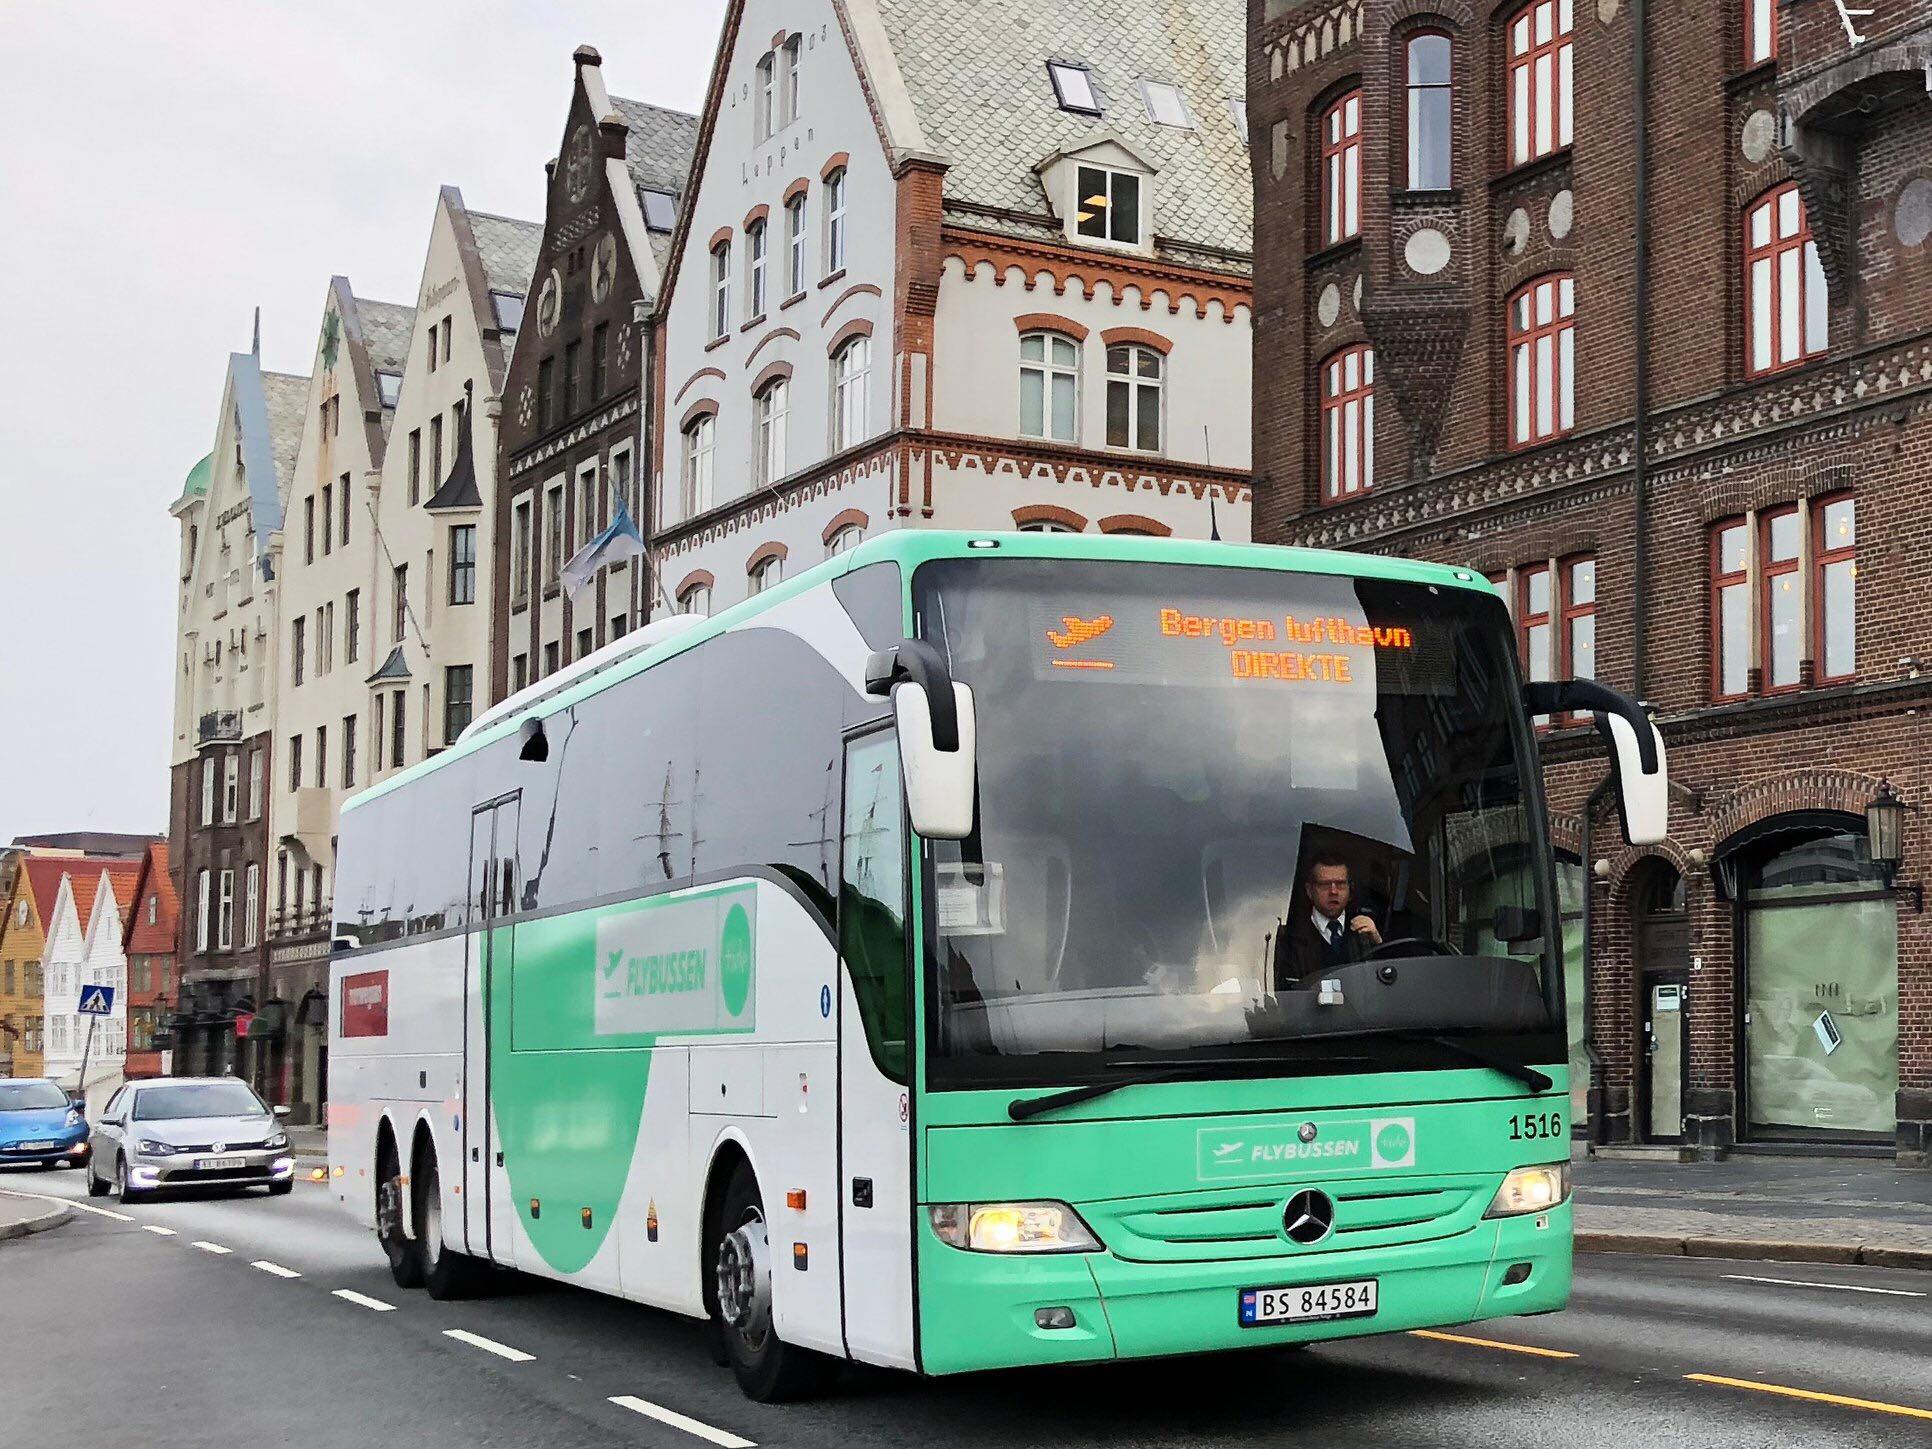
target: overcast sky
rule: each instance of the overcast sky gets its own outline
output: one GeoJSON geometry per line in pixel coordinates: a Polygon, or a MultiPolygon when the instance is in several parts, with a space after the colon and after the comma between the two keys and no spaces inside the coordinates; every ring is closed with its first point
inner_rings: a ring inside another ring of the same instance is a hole
{"type": "Polygon", "coordinates": [[[248,349],[253,308],[261,306],[265,367],[307,372],[330,275],[345,274],[361,297],[414,304],[439,185],[456,184],[471,208],[541,220],[543,162],[554,154],[570,94],[573,48],[596,45],[611,92],[696,111],[709,70],[725,0],[460,0],[331,0],[324,5],[216,0],[38,4],[0,0],[0,839],[68,829],[166,830],[178,525],[166,512],[190,467],[211,448],[228,352],[248,349]]]}

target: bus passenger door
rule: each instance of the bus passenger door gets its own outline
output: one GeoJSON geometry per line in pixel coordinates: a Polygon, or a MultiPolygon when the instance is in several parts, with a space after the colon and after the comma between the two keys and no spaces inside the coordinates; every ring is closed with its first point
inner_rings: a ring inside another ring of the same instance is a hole
{"type": "Polygon", "coordinates": [[[912,1189],[908,1086],[907,834],[896,738],[888,729],[847,741],[841,846],[839,1014],[841,1275],[846,1347],[853,1357],[876,1364],[913,1368],[912,1189]]]}
{"type": "Polygon", "coordinates": [[[491,1220],[497,1215],[494,1189],[496,1141],[489,1104],[492,981],[509,967],[508,920],[515,907],[518,797],[512,796],[472,811],[470,890],[473,929],[466,935],[464,994],[462,1152],[463,1214],[466,1252],[507,1264],[513,1261],[514,1235],[496,1243],[491,1220]]]}

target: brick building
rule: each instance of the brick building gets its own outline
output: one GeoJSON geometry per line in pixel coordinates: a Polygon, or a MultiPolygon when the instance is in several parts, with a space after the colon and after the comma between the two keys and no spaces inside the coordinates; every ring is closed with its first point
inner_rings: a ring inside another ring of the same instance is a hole
{"type": "Polygon", "coordinates": [[[1256,188],[1255,537],[1453,561],[1487,572],[1511,603],[1528,675],[1594,675],[1651,703],[1672,753],[1672,838],[1656,850],[1624,849],[1606,802],[1605,761],[1586,729],[1551,727],[1543,749],[1566,895],[1579,1120],[1597,1140],[1678,1142],[1705,1153],[1771,1140],[1884,1145],[1921,1164],[1932,1146],[1932,923],[1922,914],[1932,656],[1924,486],[1932,465],[1932,3],[1902,0],[1865,15],[1827,0],[1728,0],[1701,6],[1558,0],[1476,7],[1451,0],[1249,0],[1249,107],[1256,188]],[[1867,817],[1894,789],[1907,805],[1898,851],[1867,817]]]}

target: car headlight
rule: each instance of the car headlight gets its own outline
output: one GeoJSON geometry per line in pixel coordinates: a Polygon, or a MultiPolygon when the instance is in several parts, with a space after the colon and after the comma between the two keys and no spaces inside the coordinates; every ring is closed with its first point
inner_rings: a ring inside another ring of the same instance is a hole
{"type": "Polygon", "coordinates": [[[1518,1167],[1507,1174],[1484,1215],[1488,1219],[1544,1212],[1566,1201],[1570,1194],[1570,1163],[1518,1167]]]}
{"type": "Polygon", "coordinates": [[[286,1148],[290,1143],[286,1133],[278,1131],[265,1140],[264,1147],[273,1150],[286,1148]]]}
{"type": "Polygon", "coordinates": [[[934,1232],[947,1243],[958,1248],[997,1253],[1097,1252],[1101,1245],[1076,1212],[1067,1204],[1049,1201],[939,1204],[928,1207],[934,1232]]]}
{"type": "Polygon", "coordinates": [[[83,1125],[84,1118],[78,1109],[70,1108],[64,1122],[64,1127],[69,1129],[83,1125]]]}
{"type": "Polygon", "coordinates": [[[141,1139],[136,1142],[137,1150],[144,1154],[153,1155],[177,1155],[178,1149],[174,1146],[154,1139],[141,1139]]]}

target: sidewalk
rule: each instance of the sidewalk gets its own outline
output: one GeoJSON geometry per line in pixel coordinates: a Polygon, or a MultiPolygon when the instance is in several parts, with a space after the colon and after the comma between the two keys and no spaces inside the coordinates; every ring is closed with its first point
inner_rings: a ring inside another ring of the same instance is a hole
{"type": "Polygon", "coordinates": [[[302,1125],[298,1126],[287,1126],[285,1130],[290,1140],[292,1152],[298,1160],[311,1160],[318,1163],[327,1161],[327,1128],[319,1125],[302,1125]]]}
{"type": "Polygon", "coordinates": [[[42,1198],[12,1196],[5,1193],[6,1183],[0,1180],[0,1241],[40,1232],[57,1226],[74,1216],[70,1206],[52,1204],[42,1198]]]}
{"type": "Polygon", "coordinates": [[[1932,1171],[1898,1168],[1888,1163],[1832,1158],[1734,1157],[1720,1163],[1618,1160],[1580,1156],[1574,1161],[1576,1245],[1581,1252],[1624,1252],[1804,1262],[1849,1263],[1932,1269],[1932,1171]]]}

